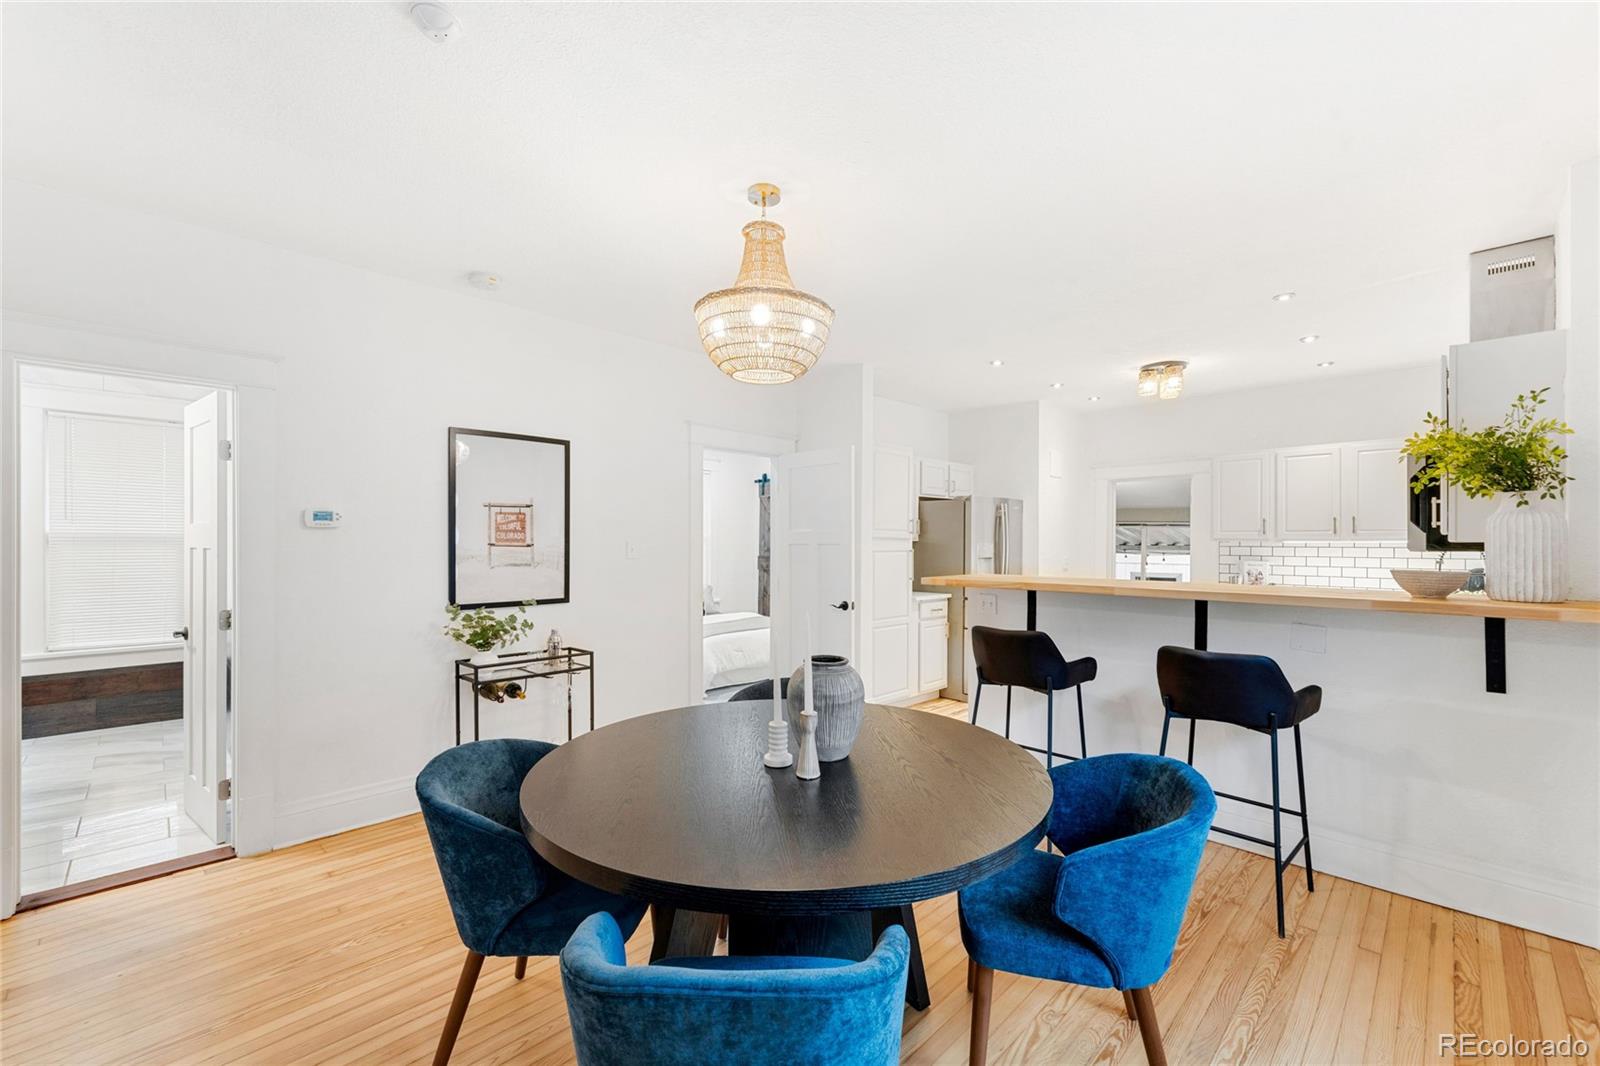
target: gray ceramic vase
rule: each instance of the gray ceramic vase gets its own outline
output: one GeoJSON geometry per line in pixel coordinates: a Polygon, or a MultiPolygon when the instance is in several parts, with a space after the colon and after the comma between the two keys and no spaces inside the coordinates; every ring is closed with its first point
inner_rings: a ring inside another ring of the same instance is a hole
{"type": "MultiPolygon", "coordinates": [[[[864,684],[859,674],[851,667],[847,658],[835,655],[816,655],[811,658],[814,686],[813,707],[817,714],[816,740],[819,760],[824,763],[841,760],[848,756],[859,731],[864,711],[864,684]]],[[[794,735],[799,736],[800,716],[804,706],[804,670],[801,666],[791,677],[787,693],[786,713],[794,735]]]]}

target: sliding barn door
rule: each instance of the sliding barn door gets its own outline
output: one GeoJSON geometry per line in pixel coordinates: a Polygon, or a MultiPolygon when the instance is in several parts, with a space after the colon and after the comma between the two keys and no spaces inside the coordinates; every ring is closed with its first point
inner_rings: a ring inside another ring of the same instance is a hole
{"type": "Polygon", "coordinates": [[[184,560],[185,650],[183,666],[184,720],[184,808],[189,817],[216,842],[222,843],[226,831],[228,656],[230,618],[224,614],[227,604],[228,474],[231,451],[226,401],[219,393],[213,393],[185,407],[184,426],[185,491],[184,560]]]}
{"type": "Polygon", "coordinates": [[[777,459],[772,508],[772,642],[774,662],[785,677],[799,664],[810,618],[814,653],[840,654],[856,660],[855,604],[857,583],[854,453],[851,448],[784,454],[777,459]]]}

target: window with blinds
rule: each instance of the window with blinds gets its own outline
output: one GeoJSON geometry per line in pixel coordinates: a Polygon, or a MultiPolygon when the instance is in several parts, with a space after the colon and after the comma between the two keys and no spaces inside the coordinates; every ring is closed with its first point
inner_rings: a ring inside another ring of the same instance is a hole
{"type": "Polygon", "coordinates": [[[46,416],[46,649],[52,651],[121,648],[171,642],[173,631],[182,627],[183,455],[181,423],[50,412],[46,416]]]}

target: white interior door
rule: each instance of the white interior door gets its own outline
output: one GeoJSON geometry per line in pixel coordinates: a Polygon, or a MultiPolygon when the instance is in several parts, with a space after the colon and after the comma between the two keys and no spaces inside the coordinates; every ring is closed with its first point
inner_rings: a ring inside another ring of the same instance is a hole
{"type": "Polygon", "coordinates": [[[772,645],[775,669],[785,677],[799,665],[809,616],[814,637],[813,653],[840,654],[856,660],[856,620],[857,580],[854,454],[852,447],[781,455],[777,460],[773,489],[771,576],[772,600],[772,645]]]}
{"type": "Polygon", "coordinates": [[[223,454],[231,448],[225,398],[216,392],[185,407],[184,428],[185,487],[184,564],[185,644],[183,669],[184,757],[184,808],[189,817],[213,840],[222,844],[226,829],[224,780],[227,776],[227,662],[229,633],[223,628],[223,612],[227,606],[227,462],[223,454]]]}

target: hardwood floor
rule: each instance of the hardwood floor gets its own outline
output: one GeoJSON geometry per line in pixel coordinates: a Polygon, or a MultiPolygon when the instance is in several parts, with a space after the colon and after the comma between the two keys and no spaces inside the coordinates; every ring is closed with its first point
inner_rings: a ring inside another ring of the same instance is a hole
{"type": "MultiPolygon", "coordinates": [[[[182,1063],[415,1062],[431,1056],[463,957],[419,816],[408,817],[259,857],[238,859],[21,914],[0,925],[0,1054],[7,1063],[182,1063]]],[[[1273,933],[1269,861],[1224,845],[1209,847],[1172,969],[1154,995],[1171,1062],[1436,1062],[1437,1033],[1469,1030],[1484,1037],[1576,1035],[1599,1048],[1600,952],[1325,876],[1309,898],[1300,881],[1288,901],[1293,933],[1282,942],[1273,933]]],[[[1143,1052],[1118,993],[995,974],[991,1063],[1142,1062],[1143,1052]]],[[[513,981],[513,959],[490,959],[456,1047],[456,1063],[570,1061],[566,1014],[554,959],[531,959],[525,981],[513,981]]],[[[969,1006],[953,896],[917,906],[933,1006],[906,1019],[904,1058],[911,1063],[960,1063],[966,1058],[969,1006]]],[[[643,964],[650,940],[648,921],[628,944],[631,961],[643,964]]]]}

